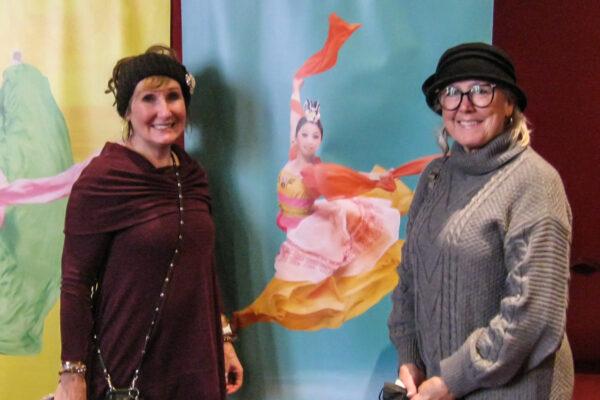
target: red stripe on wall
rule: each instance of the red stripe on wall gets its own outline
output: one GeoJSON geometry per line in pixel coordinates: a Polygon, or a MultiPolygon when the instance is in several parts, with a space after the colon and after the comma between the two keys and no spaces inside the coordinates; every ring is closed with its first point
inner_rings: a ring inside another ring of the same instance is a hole
{"type": "MultiPolygon", "coordinates": [[[[182,29],[181,6],[181,0],[171,0],[171,11],[170,15],[171,19],[170,40],[170,45],[177,53],[180,59],[183,60],[182,37],[182,29]]],[[[177,141],[180,146],[184,147],[184,136],[182,135],[177,141]]]]}
{"type": "Polygon", "coordinates": [[[171,0],[171,19],[170,46],[177,51],[177,53],[181,59],[183,59],[182,46],[182,29],[181,6],[181,0],[171,0]]]}

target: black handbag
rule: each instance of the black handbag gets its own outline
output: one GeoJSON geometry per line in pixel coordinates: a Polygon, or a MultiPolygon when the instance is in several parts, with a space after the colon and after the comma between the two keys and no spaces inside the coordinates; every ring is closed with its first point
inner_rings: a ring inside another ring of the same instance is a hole
{"type": "Polygon", "coordinates": [[[408,400],[407,391],[406,389],[393,383],[385,382],[383,387],[380,392],[379,396],[379,400],[408,400]]]}
{"type": "Polygon", "coordinates": [[[107,400],[139,400],[139,391],[136,389],[119,389],[113,388],[108,390],[104,399],[107,400]]]}

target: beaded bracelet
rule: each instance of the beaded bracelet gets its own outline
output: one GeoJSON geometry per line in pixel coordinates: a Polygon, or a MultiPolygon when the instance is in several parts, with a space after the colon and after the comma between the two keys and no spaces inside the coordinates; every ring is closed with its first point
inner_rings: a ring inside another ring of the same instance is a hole
{"type": "Polygon", "coordinates": [[[237,337],[234,335],[223,334],[223,342],[226,343],[232,343],[236,341],[237,337]]]}
{"type": "Polygon", "coordinates": [[[222,333],[223,341],[226,342],[232,343],[237,339],[237,335],[233,332],[232,328],[227,318],[223,315],[221,315],[222,329],[222,333]]]}
{"type": "Polygon", "coordinates": [[[67,373],[85,375],[87,369],[86,365],[82,362],[78,361],[74,362],[68,361],[64,361],[62,364],[61,368],[59,371],[59,375],[62,375],[67,373]]]}

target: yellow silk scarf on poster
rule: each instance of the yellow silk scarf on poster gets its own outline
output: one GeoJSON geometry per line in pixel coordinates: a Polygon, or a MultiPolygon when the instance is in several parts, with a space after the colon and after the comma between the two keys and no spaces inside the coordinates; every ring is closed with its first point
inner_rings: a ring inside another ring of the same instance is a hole
{"type": "MultiPolygon", "coordinates": [[[[55,116],[65,131],[66,148],[71,147],[73,154],[66,154],[61,158],[68,163],[83,161],[108,140],[118,140],[121,135],[121,122],[113,106],[113,97],[104,93],[115,62],[121,57],[142,52],[150,45],[158,43],[169,44],[170,34],[170,0],[145,1],[141,0],[95,0],[79,1],[57,0],[1,0],[0,5],[0,74],[4,74],[0,81],[0,92],[6,101],[8,92],[13,97],[15,88],[9,80],[16,64],[27,65],[40,76],[51,104],[56,103],[55,116]]],[[[41,243],[28,243],[23,236],[6,237],[8,231],[15,228],[10,215],[20,207],[46,207],[47,204],[7,207],[4,233],[0,238],[1,250],[17,252],[17,246],[21,246],[15,257],[39,257],[38,261],[50,274],[54,274],[53,289],[44,294],[50,304],[42,310],[46,316],[43,334],[28,350],[0,351],[0,400],[19,400],[38,399],[55,389],[60,357],[59,309],[57,300],[63,228],[59,223],[45,230],[46,239],[41,243]]],[[[12,302],[0,300],[0,315],[15,314],[20,310],[11,309],[12,302]]],[[[6,165],[16,146],[9,147],[0,149],[0,161],[6,165]]],[[[64,220],[64,203],[55,202],[53,211],[58,213],[58,221],[64,220]]],[[[10,266],[13,270],[27,268],[26,263],[12,262],[10,266]]],[[[38,161],[34,156],[21,158],[34,167],[38,161]]],[[[25,280],[20,282],[19,290],[31,291],[25,280]]],[[[7,272],[0,260],[0,280],[6,276],[7,272]]],[[[11,118],[0,113],[0,126],[11,118]]],[[[29,138],[31,144],[40,146],[40,141],[29,138]]],[[[25,156],[42,150],[26,150],[25,156]]],[[[21,100],[29,94],[16,93],[21,100]]],[[[18,118],[20,123],[27,120],[26,115],[18,118]]],[[[2,331],[10,328],[2,325],[2,331]]]]}

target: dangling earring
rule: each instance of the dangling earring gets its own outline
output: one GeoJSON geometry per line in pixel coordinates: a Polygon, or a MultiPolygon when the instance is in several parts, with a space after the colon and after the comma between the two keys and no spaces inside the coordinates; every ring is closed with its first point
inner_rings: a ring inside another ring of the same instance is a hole
{"type": "Polygon", "coordinates": [[[129,120],[124,120],[123,122],[121,131],[123,143],[127,141],[131,138],[132,134],[131,124],[129,120]]]}
{"type": "Polygon", "coordinates": [[[449,151],[448,136],[449,134],[445,127],[440,131],[438,131],[437,139],[437,143],[440,148],[445,156],[448,152],[449,151]]]}

